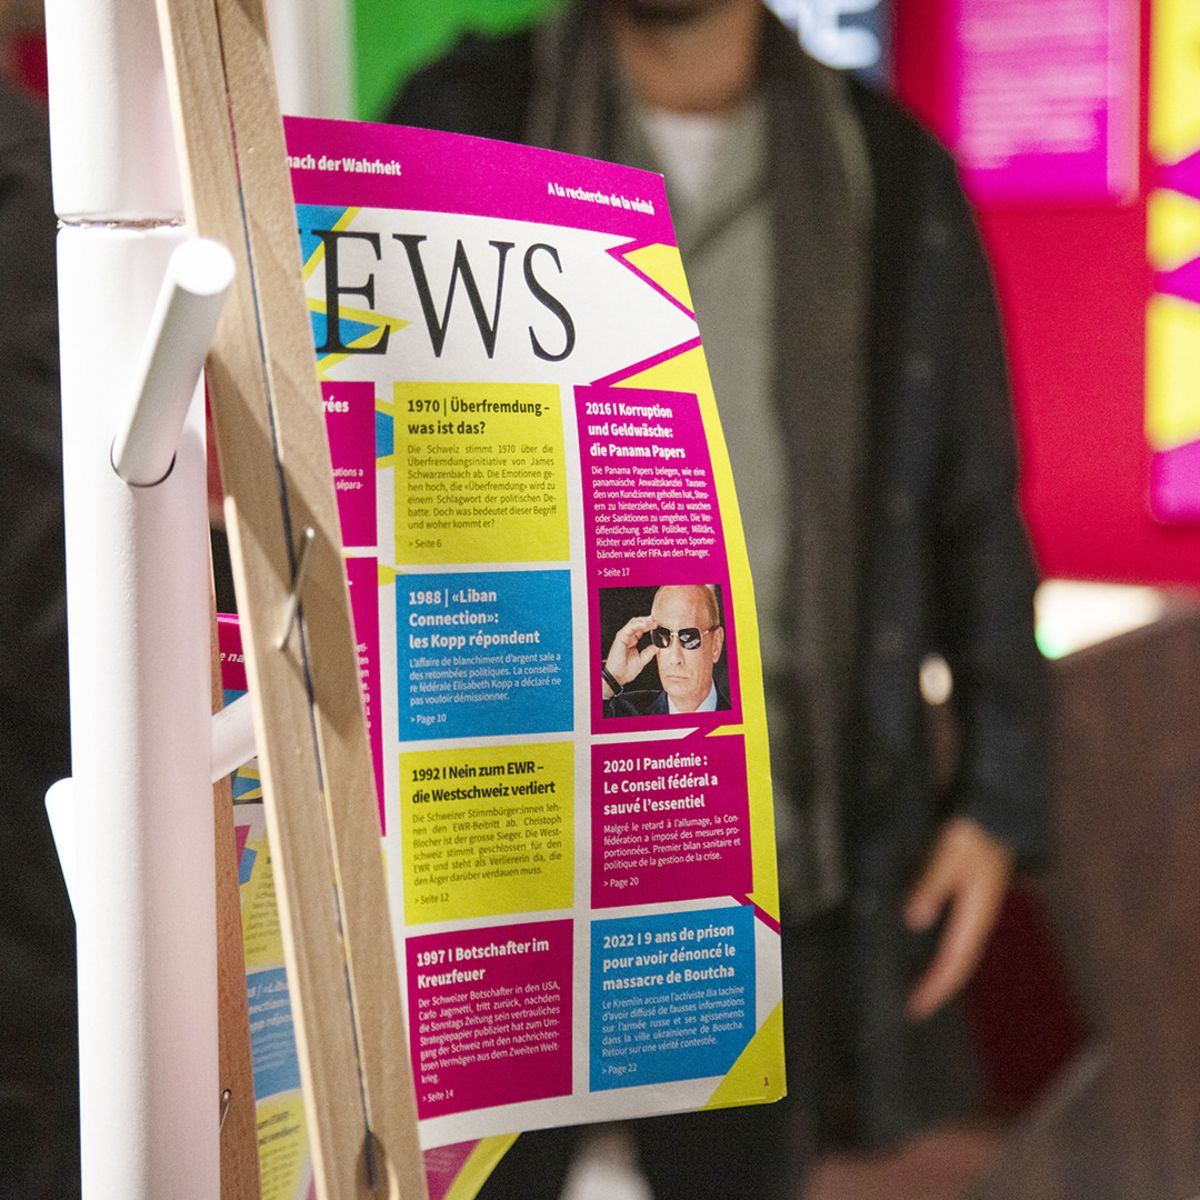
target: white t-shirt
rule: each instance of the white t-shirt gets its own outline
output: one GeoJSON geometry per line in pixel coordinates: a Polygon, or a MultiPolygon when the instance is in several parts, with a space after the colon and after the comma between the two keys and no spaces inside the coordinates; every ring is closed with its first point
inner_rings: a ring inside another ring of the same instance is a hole
{"type": "Polygon", "coordinates": [[[735,115],[685,114],[642,105],[638,112],[644,134],[678,197],[690,207],[698,205],[714,178],[722,153],[724,141],[735,123],[735,115]]]}

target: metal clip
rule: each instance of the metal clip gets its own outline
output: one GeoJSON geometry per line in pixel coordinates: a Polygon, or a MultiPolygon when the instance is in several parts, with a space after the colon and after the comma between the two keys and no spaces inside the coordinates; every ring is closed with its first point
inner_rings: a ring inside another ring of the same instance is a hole
{"type": "Polygon", "coordinates": [[[232,1095],[231,1089],[226,1088],[222,1092],[220,1098],[219,1129],[218,1132],[221,1132],[230,1108],[232,1095]]]}

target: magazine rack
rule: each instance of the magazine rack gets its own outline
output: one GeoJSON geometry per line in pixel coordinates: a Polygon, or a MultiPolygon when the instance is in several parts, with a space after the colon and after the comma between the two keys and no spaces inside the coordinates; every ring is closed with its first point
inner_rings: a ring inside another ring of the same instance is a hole
{"type": "Polygon", "coordinates": [[[159,0],[162,41],[151,0],[48,0],[47,13],[55,206],[58,216],[73,775],[49,800],[77,918],[84,1196],[89,1200],[257,1196],[256,1133],[229,796],[212,797],[212,781],[246,748],[245,721],[226,718],[215,750],[210,699],[214,689],[203,406],[196,377],[215,328],[208,373],[271,842],[318,1196],[423,1198],[425,1189],[393,951],[329,461],[300,278],[292,203],[261,5],[257,0],[159,0]]]}

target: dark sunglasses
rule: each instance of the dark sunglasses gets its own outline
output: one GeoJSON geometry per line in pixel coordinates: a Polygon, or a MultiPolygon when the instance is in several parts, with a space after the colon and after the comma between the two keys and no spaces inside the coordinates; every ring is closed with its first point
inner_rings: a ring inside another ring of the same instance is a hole
{"type": "Polygon", "coordinates": [[[659,626],[650,631],[650,636],[654,645],[660,649],[667,649],[671,644],[673,637],[677,636],[680,644],[685,650],[695,650],[700,647],[703,636],[714,631],[719,626],[713,626],[703,630],[696,627],[689,627],[673,630],[663,626],[659,626]]]}

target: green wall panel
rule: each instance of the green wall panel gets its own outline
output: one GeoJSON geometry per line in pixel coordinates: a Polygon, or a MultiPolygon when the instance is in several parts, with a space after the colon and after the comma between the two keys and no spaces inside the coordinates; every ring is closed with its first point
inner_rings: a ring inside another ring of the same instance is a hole
{"type": "Polygon", "coordinates": [[[460,31],[471,29],[499,35],[527,26],[556,5],[560,0],[353,0],[356,102],[358,115],[365,120],[381,118],[402,80],[451,44],[460,31]]]}

